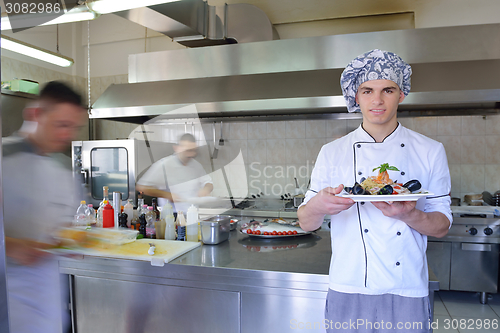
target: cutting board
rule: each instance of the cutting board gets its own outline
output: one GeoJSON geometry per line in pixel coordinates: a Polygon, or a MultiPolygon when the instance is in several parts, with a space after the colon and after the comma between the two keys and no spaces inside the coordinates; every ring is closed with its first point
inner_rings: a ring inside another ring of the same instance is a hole
{"type": "Polygon", "coordinates": [[[140,239],[131,243],[120,245],[114,245],[105,249],[86,249],[83,254],[87,255],[103,257],[147,261],[151,261],[152,266],[161,266],[202,245],[200,242],[176,241],[170,240],[140,239]],[[149,255],[148,253],[149,243],[155,244],[155,255],[149,255]]]}

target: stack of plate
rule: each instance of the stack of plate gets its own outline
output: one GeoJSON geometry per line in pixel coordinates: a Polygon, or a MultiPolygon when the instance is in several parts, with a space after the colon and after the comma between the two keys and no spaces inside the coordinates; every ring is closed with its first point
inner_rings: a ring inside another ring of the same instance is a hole
{"type": "Polygon", "coordinates": [[[484,202],[492,206],[500,206],[500,190],[498,191],[496,191],[493,195],[485,190],[482,194],[484,202]]]}

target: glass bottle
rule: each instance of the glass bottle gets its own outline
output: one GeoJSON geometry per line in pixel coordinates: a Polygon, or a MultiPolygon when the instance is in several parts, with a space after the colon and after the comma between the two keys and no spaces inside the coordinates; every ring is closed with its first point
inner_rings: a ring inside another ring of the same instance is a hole
{"type": "Polygon", "coordinates": [[[156,215],[156,221],[159,221],[160,219],[160,211],[158,210],[157,199],[158,198],[152,198],[152,203],[153,211],[156,215]]]}
{"type": "Polygon", "coordinates": [[[109,204],[109,190],[108,186],[103,186],[103,198],[99,205],[99,209],[105,205],[104,201],[105,202],[106,200],[109,204]]]}

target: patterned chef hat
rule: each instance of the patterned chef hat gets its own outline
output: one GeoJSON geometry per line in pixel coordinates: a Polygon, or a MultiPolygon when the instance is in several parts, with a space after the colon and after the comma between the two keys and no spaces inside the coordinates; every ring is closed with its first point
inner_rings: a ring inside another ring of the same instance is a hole
{"type": "Polygon", "coordinates": [[[411,85],[411,81],[410,77],[412,73],[411,66],[394,53],[377,49],[374,49],[355,58],[345,68],[341,76],[341,84],[342,90],[347,106],[349,112],[361,112],[360,108],[355,99],[358,88],[363,83],[370,80],[390,80],[396,82],[406,97],[410,91],[411,85]]]}

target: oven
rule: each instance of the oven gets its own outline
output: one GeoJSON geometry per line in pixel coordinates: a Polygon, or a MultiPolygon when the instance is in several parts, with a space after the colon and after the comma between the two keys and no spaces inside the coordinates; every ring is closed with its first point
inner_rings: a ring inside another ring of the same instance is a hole
{"type": "Polygon", "coordinates": [[[442,238],[428,237],[428,243],[427,254],[429,266],[435,273],[440,283],[440,290],[472,291],[480,293],[480,302],[484,304],[488,302],[487,293],[497,293],[499,281],[500,223],[500,218],[496,207],[467,207],[461,208],[453,207],[454,221],[447,235],[442,238]]]}
{"type": "Polygon", "coordinates": [[[120,192],[123,202],[131,198],[136,206],[137,198],[135,187],[136,182],[149,167],[154,162],[173,153],[173,144],[169,143],[129,139],[123,140],[72,141],[72,166],[75,177],[81,185],[82,189],[83,200],[97,207],[103,198],[103,186],[109,186],[109,199],[112,199],[112,192],[120,192]]]}

